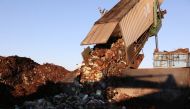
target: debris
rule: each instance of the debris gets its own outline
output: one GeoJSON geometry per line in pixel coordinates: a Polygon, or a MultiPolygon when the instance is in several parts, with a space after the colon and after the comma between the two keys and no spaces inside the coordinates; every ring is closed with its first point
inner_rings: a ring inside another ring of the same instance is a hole
{"type": "Polygon", "coordinates": [[[80,80],[82,83],[87,82],[98,82],[109,76],[119,75],[121,71],[127,67],[126,60],[125,47],[123,39],[119,38],[115,38],[117,39],[110,39],[110,41],[108,41],[108,44],[96,45],[91,52],[88,52],[89,54],[84,60],[82,65],[80,69],[79,70],[81,73],[81,80],[80,80]]]}
{"type": "Polygon", "coordinates": [[[84,94],[84,97],[82,99],[84,102],[88,97],[87,93],[85,96],[84,94]]]}
{"type": "MultiPolygon", "coordinates": [[[[99,107],[104,108],[102,107],[106,107],[105,103],[106,102],[100,99],[96,99],[92,96],[90,94],[90,96],[87,94],[83,94],[85,95],[81,96],[78,94],[74,94],[74,95],[66,93],[61,93],[52,97],[49,97],[44,99],[40,99],[32,101],[27,101],[23,104],[22,108],[24,108],[29,109],[27,108],[36,109],[58,109],[62,108],[71,109],[77,109],[75,108],[80,109],[88,109],[92,107],[94,108],[99,107]]],[[[81,92],[80,94],[82,94],[81,92]]]]}
{"type": "Polygon", "coordinates": [[[97,96],[101,96],[102,95],[102,91],[101,90],[97,90],[96,93],[97,96]]]}

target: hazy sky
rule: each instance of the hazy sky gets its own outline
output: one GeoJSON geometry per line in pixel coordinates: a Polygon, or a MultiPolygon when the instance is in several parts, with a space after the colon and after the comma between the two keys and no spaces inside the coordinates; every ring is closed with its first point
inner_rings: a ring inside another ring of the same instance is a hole
{"type": "MultiPolygon", "coordinates": [[[[102,7],[108,9],[114,6],[119,0],[0,0],[0,55],[4,56],[17,55],[31,58],[37,62],[42,64],[47,62],[52,63],[66,67],[68,69],[72,70],[76,68],[76,64],[80,64],[82,60],[81,53],[84,48],[83,46],[80,46],[81,41],[84,39],[94,23],[100,16],[98,11],[98,7],[102,7]]],[[[163,9],[167,9],[168,12],[164,19],[162,28],[159,34],[159,46],[161,50],[174,50],[178,48],[190,48],[190,0],[165,0],[162,6],[163,9]]],[[[150,38],[146,44],[144,50],[145,58],[142,63],[140,67],[152,67],[153,59],[152,55],[155,47],[154,38],[150,38]]]]}

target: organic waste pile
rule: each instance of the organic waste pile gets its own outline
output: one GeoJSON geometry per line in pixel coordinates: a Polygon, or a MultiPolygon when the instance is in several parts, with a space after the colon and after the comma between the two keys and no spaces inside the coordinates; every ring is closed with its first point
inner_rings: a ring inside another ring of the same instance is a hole
{"type": "MultiPolygon", "coordinates": [[[[110,39],[106,45],[96,45],[93,49],[84,60],[82,66],[78,69],[72,72],[67,70],[62,67],[51,64],[45,64],[41,65],[28,58],[20,57],[16,56],[4,57],[0,57],[0,84],[9,92],[5,94],[0,90],[1,95],[9,95],[10,99],[8,99],[12,102],[11,98],[15,100],[13,103],[21,99],[23,101],[27,100],[29,101],[33,99],[25,99],[28,98],[34,98],[34,99],[44,97],[39,94],[41,94],[46,96],[44,99],[40,100],[40,104],[43,100],[43,105],[47,104],[49,106],[51,104],[54,108],[62,104],[62,107],[66,106],[75,108],[82,107],[94,104],[96,106],[106,106],[108,103],[106,92],[107,92],[106,82],[100,81],[106,77],[115,75],[119,75],[122,69],[126,68],[125,56],[125,52],[124,41],[121,39],[110,39]],[[54,96],[52,95],[45,95],[53,91],[57,92],[58,95],[54,96]],[[56,101],[61,95],[61,101],[56,101]],[[46,99],[47,96],[51,96],[49,97],[46,99]],[[77,78],[78,74],[80,76],[77,78]],[[73,80],[75,82],[73,85],[73,80]]],[[[39,100],[31,102],[25,102],[23,106],[27,107],[32,104],[36,106],[40,105],[39,100]]],[[[1,98],[0,97],[0,101],[4,101],[5,97],[7,100],[6,96],[1,98]]],[[[48,108],[45,105],[44,108],[48,108]]]]}
{"type": "Polygon", "coordinates": [[[49,108],[54,109],[60,109],[64,108],[66,109],[85,108],[89,108],[106,107],[107,105],[106,98],[102,89],[102,88],[97,85],[87,85],[79,83],[79,78],[77,78],[77,74],[78,70],[71,72],[67,70],[62,67],[51,64],[45,64],[41,65],[28,58],[15,56],[8,57],[0,57],[0,107],[8,108],[13,107],[17,109],[21,108],[26,109],[45,109],[49,108]]]}
{"type": "Polygon", "coordinates": [[[89,53],[89,55],[85,56],[84,59],[83,63],[80,69],[79,69],[81,76],[81,80],[79,80],[83,83],[88,82],[96,82],[100,81],[105,78],[108,77],[118,75],[116,76],[120,75],[120,74],[122,70],[127,68],[126,57],[125,47],[123,39],[113,38],[108,41],[108,43],[94,46],[93,51],[92,49],[89,53]]]}
{"type": "Polygon", "coordinates": [[[47,85],[48,80],[49,81],[53,83],[63,82],[70,81],[71,79],[74,75],[69,71],[62,67],[51,64],[45,64],[41,65],[28,58],[21,57],[15,56],[12,56],[8,57],[0,57],[0,96],[1,94],[0,101],[0,105],[2,102],[6,102],[9,103],[5,100],[9,99],[11,101],[15,101],[12,99],[16,98],[28,96],[37,92],[40,86],[47,85]]]}

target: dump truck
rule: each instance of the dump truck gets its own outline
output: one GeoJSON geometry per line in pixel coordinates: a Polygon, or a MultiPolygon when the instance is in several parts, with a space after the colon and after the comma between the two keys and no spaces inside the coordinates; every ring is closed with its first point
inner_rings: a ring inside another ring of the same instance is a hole
{"type": "MultiPolygon", "coordinates": [[[[138,68],[139,64],[140,64],[139,60],[137,60],[139,56],[143,57],[144,56],[139,54],[149,37],[153,36],[157,36],[157,34],[161,26],[161,21],[165,12],[160,10],[160,6],[163,1],[159,0],[160,1],[154,0],[121,0],[120,2],[109,11],[106,13],[97,21],[95,23],[91,30],[87,36],[82,42],[81,44],[84,45],[101,44],[105,44],[113,37],[122,37],[125,43],[126,60],[129,68],[138,68]]],[[[157,43],[157,39],[156,37],[156,41],[157,43]]],[[[158,47],[155,48],[158,49],[158,47]]]]}
{"type": "MultiPolygon", "coordinates": [[[[154,55],[155,57],[162,53],[159,52],[158,43],[158,33],[162,25],[162,19],[164,18],[164,14],[166,14],[166,10],[161,10],[160,6],[163,2],[163,0],[120,0],[114,7],[107,12],[103,14],[101,18],[97,20],[90,31],[86,37],[81,43],[81,45],[94,45],[94,48],[87,47],[82,53],[84,61],[82,68],[82,82],[96,82],[104,80],[104,78],[108,79],[111,93],[115,93],[110,99],[110,101],[120,101],[132,98],[140,97],[162,99],[166,101],[171,101],[184,94],[181,89],[187,89],[190,85],[190,68],[175,67],[175,68],[169,67],[171,68],[166,67],[141,69],[138,68],[144,57],[141,51],[144,46],[149,38],[155,36],[155,43],[156,45],[154,55]],[[125,80],[122,82],[120,81],[125,80]]],[[[158,60],[155,59],[154,65],[158,67],[158,60]]]]}

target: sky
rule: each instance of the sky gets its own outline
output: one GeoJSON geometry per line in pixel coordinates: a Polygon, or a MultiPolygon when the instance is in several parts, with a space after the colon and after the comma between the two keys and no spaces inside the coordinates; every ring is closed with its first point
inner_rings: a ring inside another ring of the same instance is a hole
{"type": "MultiPolygon", "coordinates": [[[[81,64],[82,60],[81,53],[86,46],[81,46],[80,44],[90,30],[96,20],[100,18],[98,7],[109,9],[113,7],[119,0],[0,0],[0,56],[9,56],[16,55],[24,57],[28,57],[41,64],[46,63],[53,63],[64,67],[70,70],[77,68],[77,64],[81,64]]],[[[159,37],[159,46],[160,50],[174,50],[178,48],[190,48],[190,0],[165,0],[161,8],[167,10],[167,14],[164,19],[162,27],[158,35],[159,37]]],[[[148,39],[148,41],[143,49],[145,57],[140,67],[144,68],[148,68],[153,66],[153,52],[155,48],[155,44],[154,37],[148,39]]]]}

